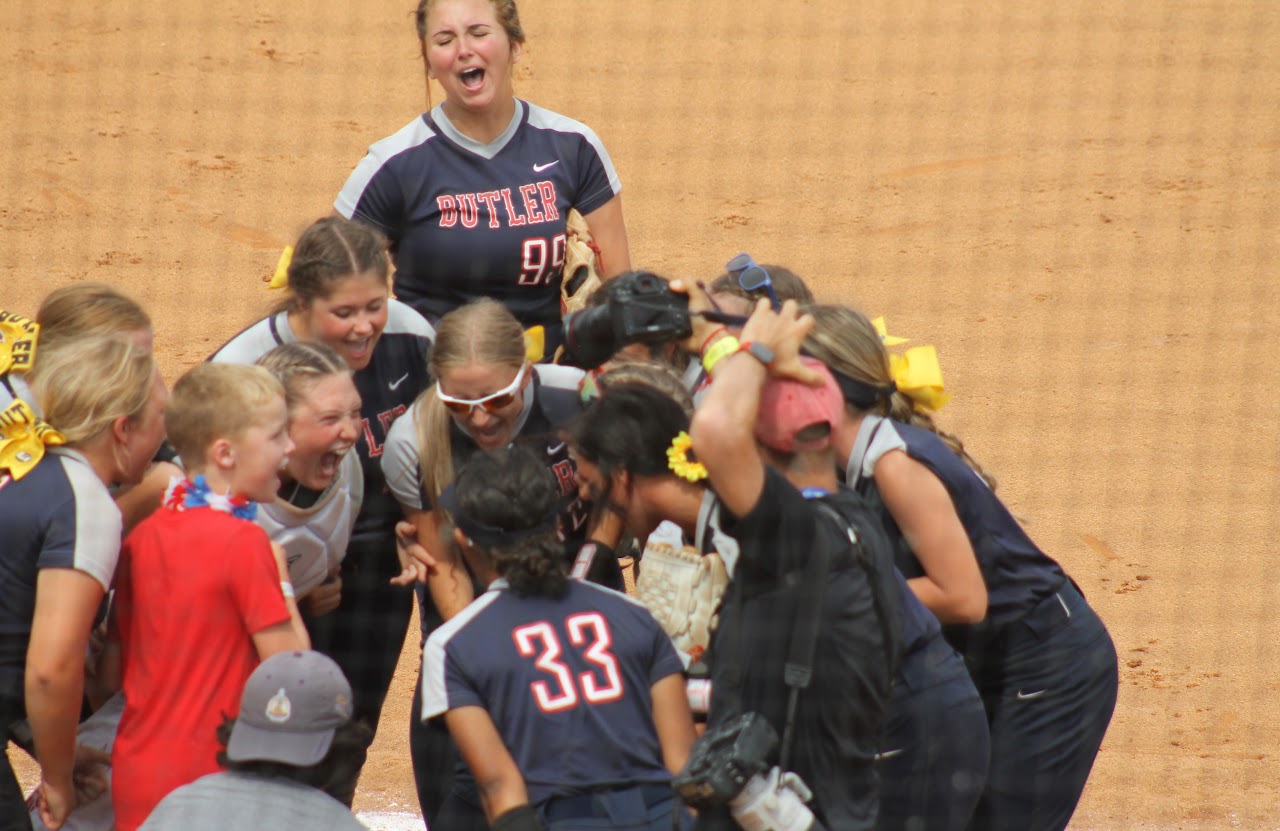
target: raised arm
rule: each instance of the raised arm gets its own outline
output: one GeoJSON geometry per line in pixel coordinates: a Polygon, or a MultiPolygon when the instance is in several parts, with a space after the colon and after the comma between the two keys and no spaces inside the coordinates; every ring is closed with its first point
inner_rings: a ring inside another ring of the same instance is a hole
{"type": "Polygon", "coordinates": [[[698,459],[707,469],[711,485],[725,506],[736,516],[744,516],[755,506],[763,490],[765,478],[764,463],[757,449],[755,434],[760,392],[769,374],[810,382],[819,380],[814,371],[799,362],[799,347],[813,323],[812,317],[799,315],[795,301],[788,301],[777,314],[773,312],[767,299],[761,299],[743,329],[741,339],[742,344],[758,343],[774,355],[767,367],[754,353],[740,351],[721,358],[712,371],[713,380],[701,405],[694,414],[690,430],[694,451],[698,459]]]}

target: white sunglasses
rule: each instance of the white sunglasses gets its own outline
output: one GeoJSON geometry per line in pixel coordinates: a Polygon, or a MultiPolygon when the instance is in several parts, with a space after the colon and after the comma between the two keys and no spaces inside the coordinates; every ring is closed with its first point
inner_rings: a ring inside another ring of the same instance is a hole
{"type": "Polygon", "coordinates": [[[444,393],[437,381],[436,386],[436,395],[451,413],[461,416],[468,416],[478,407],[489,413],[495,412],[511,404],[519,393],[519,389],[529,365],[526,361],[511,383],[502,390],[481,398],[472,400],[457,398],[444,393]]]}

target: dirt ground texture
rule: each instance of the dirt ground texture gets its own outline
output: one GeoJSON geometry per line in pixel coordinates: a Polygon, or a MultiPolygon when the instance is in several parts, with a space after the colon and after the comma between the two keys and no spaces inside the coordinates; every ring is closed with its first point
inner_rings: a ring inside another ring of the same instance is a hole
{"type": "MultiPolygon", "coordinates": [[[[1000,492],[1043,547],[1072,573],[1110,627],[1122,660],[1120,704],[1073,825],[1076,829],[1275,828],[1280,730],[1270,708],[1280,688],[1280,641],[1271,634],[1277,583],[1280,424],[1274,415],[1280,333],[1272,270],[1280,240],[1275,200],[1280,169],[1280,5],[1268,0],[1211,3],[967,2],[652,0],[525,0],[522,10],[529,43],[517,75],[517,94],[593,126],[621,173],[634,262],[670,276],[712,277],[739,250],[792,267],[828,298],[887,316],[891,333],[938,345],[952,399],[941,418],[1000,480],[1000,492]]],[[[0,19],[0,162],[9,194],[0,207],[0,308],[32,312],[47,290],[81,279],[109,280],[143,301],[155,320],[157,352],[171,381],[270,305],[264,285],[281,247],[322,214],[367,146],[403,126],[426,105],[409,1],[95,0],[74,4],[11,0],[0,19]]],[[[415,666],[405,661],[358,802],[364,808],[414,807],[405,728],[415,666]]]]}

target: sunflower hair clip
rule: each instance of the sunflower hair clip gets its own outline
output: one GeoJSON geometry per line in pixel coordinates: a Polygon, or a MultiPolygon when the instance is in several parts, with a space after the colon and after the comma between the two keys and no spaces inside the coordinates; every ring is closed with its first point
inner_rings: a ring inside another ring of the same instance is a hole
{"type": "Polygon", "coordinates": [[[690,460],[688,454],[692,446],[692,441],[687,432],[681,431],[672,441],[671,445],[666,452],[668,459],[668,467],[678,476],[692,483],[698,482],[707,478],[708,472],[704,465],[699,462],[690,460]]]}

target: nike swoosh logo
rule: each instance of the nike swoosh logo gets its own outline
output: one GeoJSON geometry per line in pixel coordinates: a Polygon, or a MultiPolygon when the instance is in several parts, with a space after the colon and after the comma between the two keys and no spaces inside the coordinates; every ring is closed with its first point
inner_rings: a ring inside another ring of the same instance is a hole
{"type": "Polygon", "coordinates": [[[391,391],[395,391],[410,375],[406,373],[395,381],[388,384],[391,391]]]}
{"type": "Polygon", "coordinates": [[[532,167],[534,172],[541,172],[554,166],[559,163],[560,160],[556,160],[549,163],[541,164],[534,164],[532,167]]]}
{"type": "Polygon", "coordinates": [[[1019,690],[1016,696],[1018,700],[1027,700],[1036,698],[1046,693],[1048,689],[1042,689],[1042,690],[1026,693],[1021,690],[1019,690]]]}
{"type": "Polygon", "coordinates": [[[565,442],[562,442],[554,446],[549,446],[546,451],[548,456],[553,456],[565,447],[565,442]]]}

